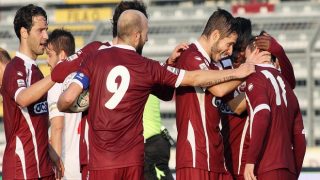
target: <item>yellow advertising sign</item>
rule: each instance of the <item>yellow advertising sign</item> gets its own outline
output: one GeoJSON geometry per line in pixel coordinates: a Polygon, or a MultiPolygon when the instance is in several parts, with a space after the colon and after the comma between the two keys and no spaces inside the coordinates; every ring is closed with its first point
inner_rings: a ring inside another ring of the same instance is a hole
{"type": "Polygon", "coordinates": [[[107,4],[110,3],[108,4],[113,3],[118,3],[121,1],[119,0],[65,0],[65,3],[68,4],[96,4],[105,3],[107,4]]]}
{"type": "Polygon", "coordinates": [[[58,23],[65,23],[84,22],[91,22],[103,20],[104,21],[108,20],[112,18],[112,9],[110,8],[72,8],[68,9],[57,9],[55,12],[55,22],[58,23]]]}

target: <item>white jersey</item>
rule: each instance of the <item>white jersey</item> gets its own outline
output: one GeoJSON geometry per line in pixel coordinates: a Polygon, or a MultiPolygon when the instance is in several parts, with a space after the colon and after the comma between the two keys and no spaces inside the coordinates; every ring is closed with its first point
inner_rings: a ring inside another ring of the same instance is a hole
{"type": "Polygon", "coordinates": [[[57,102],[62,91],[62,83],[57,83],[49,90],[47,99],[49,107],[49,117],[50,121],[53,117],[64,116],[64,126],[62,138],[62,153],[61,157],[63,161],[65,169],[64,175],[63,179],[81,179],[80,166],[79,155],[79,151],[80,131],[79,127],[81,119],[81,113],[68,113],[60,112],[57,107],[57,102]]]}

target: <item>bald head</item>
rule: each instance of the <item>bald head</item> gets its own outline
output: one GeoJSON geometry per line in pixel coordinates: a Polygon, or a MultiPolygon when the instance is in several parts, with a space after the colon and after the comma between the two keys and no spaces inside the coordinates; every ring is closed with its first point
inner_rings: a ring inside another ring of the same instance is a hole
{"type": "Polygon", "coordinates": [[[144,14],[137,10],[127,10],[120,14],[117,26],[118,31],[117,34],[118,38],[124,40],[122,41],[127,41],[128,38],[136,33],[140,33],[144,30],[146,30],[143,28],[147,28],[147,19],[144,14]]]}

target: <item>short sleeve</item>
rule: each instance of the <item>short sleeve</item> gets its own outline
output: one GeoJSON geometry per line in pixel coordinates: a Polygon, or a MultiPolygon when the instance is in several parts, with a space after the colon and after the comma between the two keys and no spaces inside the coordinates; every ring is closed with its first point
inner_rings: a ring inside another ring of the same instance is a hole
{"type": "Polygon", "coordinates": [[[94,64],[94,60],[98,53],[94,54],[90,54],[82,63],[79,70],[75,76],[73,82],[74,82],[80,85],[83,89],[87,89],[89,87],[91,74],[92,69],[94,64]]]}
{"type": "Polygon", "coordinates": [[[181,83],[183,79],[184,78],[185,70],[169,66],[165,66],[163,63],[151,60],[147,60],[148,66],[149,71],[152,77],[152,82],[153,80],[155,84],[158,84],[167,86],[176,87],[180,86],[181,83]]]}
{"type": "Polygon", "coordinates": [[[98,49],[102,44],[102,43],[98,41],[93,41],[95,42],[92,42],[85,46],[79,50],[74,54],[68,57],[67,60],[70,61],[77,60],[81,62],[82,62],[89,57],[91,57],[89,56],[98,50],[98,49]]]}
{"type": "Polygon", "coordinates": [[[56,83],[48,92],[47,100],[49,108],[49,119],[51,119],[58,116],[64,116],[64,113],[59,111],[57,107],[57,103],[60,95],[61,95],[62,91],[62,84],[60,83],[56,83]]]}
{"type": "Polygon", "coordinates": [[[10,97],[16,101],[16,98],[20,91],[26,88],[28,79],[26,77],[26,70],[18,67],[13,66],[13,64],[8,64],[3,77],[3,87],[4,89],[10,97]]]}

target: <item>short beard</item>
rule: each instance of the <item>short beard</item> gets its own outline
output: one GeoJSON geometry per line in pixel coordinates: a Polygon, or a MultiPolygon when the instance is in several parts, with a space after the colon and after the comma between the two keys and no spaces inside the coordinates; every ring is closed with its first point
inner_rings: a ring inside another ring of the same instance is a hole
{"type": "Polygon", "coordinates": [[[144,43],[141,37],[140,38],[139,43],[137,47],[136,52],[141,55],[142,55],[142,51],[144,46],[144,43]]]}
{"type": "Polygon", "coordinates": [[[143,45],[141,46],[139,45],[136,50],[136,52],[140,55],[142,55],[143,45]]]}
{"type": "Polygon", "coordinates": [[[218,52],[218,46],[217,48],[218,44],[217,42],[213,44],[210,49],[211,53],[211,57],[210,57],[213,61],[217,61],[220,59],[215,60],[217,59],[212,59],[214,58],[216,58],[212,56],[217,54],[215,53],[218,52]]]}

